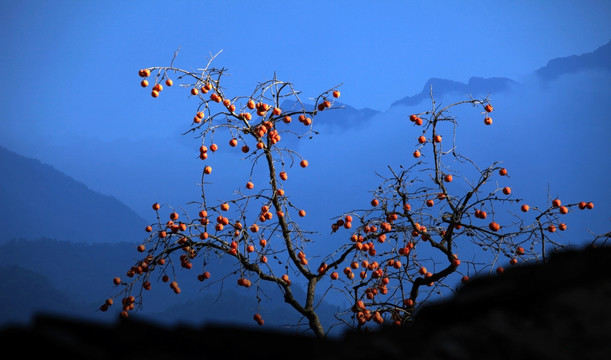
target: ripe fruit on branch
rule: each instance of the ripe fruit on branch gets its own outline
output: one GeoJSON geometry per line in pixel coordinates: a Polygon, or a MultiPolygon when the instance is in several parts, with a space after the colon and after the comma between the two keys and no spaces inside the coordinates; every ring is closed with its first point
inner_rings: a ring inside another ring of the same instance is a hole
{"type": "Polygon", "coordinates": [[[524,255],[525,251],[523,247],[519,246],[518,248],[517,246],[516,253],[516,254],[520,255],[524,255]]]}
{"type": "Polygon", "coordinates": [[[301,159],[300,165],[303,169],[304,168],[308,166],[308,161],[304,159],[302,161],[301,159]]]}
{"type": "Polygon", "coordinates": [[[191,94],[195,96],[198,95],[199,91],[197,88],[192,88],[190,91],[191,94]]]}
{"type": "Polygon", "coordinates": [[[521,211],[524,212],[528,212],[529,210],[529,205],[525,204],[524,203],[521,207],[521,211]]]}
{"type": "Polygon", "coordinates": [[[487,217],[487,213],[484,211],[478,209],[478,210],[475,211],[475,216],[476,218],[485,219],[487,217]]]}
{"type": "Polygon", "coordinates": [[[206,166],[204,169],[204,173],[206,174],[210,174],[212,170],[211,166],[206,166]]]}
{"type": "Polygon", "coordinates": [[[491,222],[489,225],[490,230],[495,231],[495,232],[499,230],[500,230],[500,226],[499,224],[495,222],[491,222]]]}
{"type": "Polygon", "coordinates": [[[440,143],[442,140],[442,136],[440,135],[435,135],[433,139],[435,141],[433,142],[440,143]]]}
{"type": "Polygon", "coordinates": [[[489,117],[485,117],[484,120],[485,125],[491,125],[492,123],[492,119],[489,117]]]}
{"type": "Polygon", "coordinates": [[[160,204],[156,203],[155,202],[152,206],[153,210],[157,211],[158,210],[160,209],[160,204]]]}
{"type": "Polygon", "coordinates": [[[485,111],[487,112],[491,112],[493,111],[493,107],[489,104],[488,103],[485,107],[485,111]]]}
{"type": "Polygon", "coordinates": [[[502,176],[506,176],[507,174],[507,169],[503,168],[499,170],[499,175],[502,176]]]}
{"type": "Polygon", "coordinates": [[[413,157],[416,158],[417,158],[421,156],[421,154],[417,149],[415,152],[414,150],[413,157]]]}
{"type": "Polygon", "coordinates": [[[165,84],[168,86],[172,86],[173,84],[173,80],[169,79],[166,79],[165,84]]]}
{"type": "Polygon", "coordinates": [[[434,204],[434,200],[432,199],[430,199],[426,201],[426,205],[429,207],[432,207],[434,204]]]}
{"type": "Polygon", "coordinates": [[[286,172],[283,171],[279,173],[279,175],[280,179],[285,180],[287,180],[288,176],[286,172]]]}
{"type": "Polygon", "coordinates": [[[453,178],[451,174],[449,174],[445,176],[444,179],[445,182],[452,182],[453,178]]]}
{"type": "Polygon", "coordinates": [[[410,115],[410,121],[414,122],[415,124],[419,126],[422,125],[423,121],[420,117],[414,114],[412,115],[410,115]]]}
{"type": "Polygon", "coordinates": [[[426,142],[426,138],[425,136],[421,136],[418,138],[418,142],[422,144],[424,144],[426,142]]]}
{"type": "Polygon", "coordinates": [[[554,207],[559,207],[561,206],[561,202],[560,199],[556,199],[552,201],[553,208],[554,207]]]}
{"type": "Polygon", "coordinates": [[[139,70],[139,76],[142,77],[146,77],[150,76],[151,73],[149,69],[141,69],[143,70],[139,70]]]}
{"type": "Polygon", "coordinates": [[[567,214],[568,212],[568,208],[564,206],[562,206],[559,208],[559,212],[562,214],[567,214]]]}
{"type": "Polygon", "coordinates": [[[144,80],[142,80],[140,84],[141,84],[141,87],[146,87],[150,84],[149,83],[146,79],[144,80]]]}
{"type": "Polygon", "coordinates": [[[507,195],[511,194],[511,188],[509,187],[504,187],[503,190],[502,190],[505,195],[507,195]]]}
{"type": "Polygon", "coordinates": [[[246,188],[248,189],[252,189],[254,188],[254,184],[251,182],[247,182],[246,184],[246,188]]]}

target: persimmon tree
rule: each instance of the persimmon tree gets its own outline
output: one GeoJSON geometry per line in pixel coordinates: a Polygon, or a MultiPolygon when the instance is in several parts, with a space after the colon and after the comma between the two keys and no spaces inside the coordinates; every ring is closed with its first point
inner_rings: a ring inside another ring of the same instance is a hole
{"type": "MultiPolygon", "coordinates": [[[[171,66],[146,68],[139,71],[142,88],[152,87],[151,96],[157,99],[168,87],[179,86],[197,105],[186,134],[196,134],[201,141],[199,156],[202,161],[201,198],[194,213],[182,213],[172,210],[168,218],[162,217],[160,204],[152,204],[157,220],[145,229],[149,236],[136,247],[143,256],[122,276],[112,280],[119,291],[100,307],[105,312],[120,297],[122,307],[121,316],[125,317],[142,303],[143,293],[159,279],[178,295],[181,291],[177,268],[192,269],[200,281],[207,281],[213,275],[205,268],[213,259],[227,257],[234,259],[233,279],[242,287],[260,286],[263,282],[274,284],[280,289],[287,304],[299,313],[316,336],[323,337],[327,333],[317,313],[316,295],[331,289],[344,293],[353,305],[337,318],[348,326],[359,328],[370,322],[403,325],[411,322],[414,311],[441,287],[450,287],[453,277],[466,282],[470,276],[491,268],[502,274],[504,263],[514,264],[528,260],[544,260],[547,249],[561,246],[553,233],[567,229],[562,217],[575,209],[592,209],[592,202],[563,203],[557,198],[542,206],[535,206],[515,196],[508,184],[508,170],[495,163],[483,168],[456,151],[457,120],[450,114],[455,107],[471,105],[481,116],[483,126],[492,125],[490,99],[468,99],[446,106],[437,105],[431,92],[431,109],[417,114],[406,114],[405,127],[406,139],[413,142],[415,148],[399,169],[390,168],[373,194],[372,201],[360,210],[350,210],[331,220],[331,231],[341,244],[332,252],[317,255],[321,263],[309,264],[306,247],[313,230],[300,228],[299,220],[307,215],[283,188],[292,169],[307,168],[308,162],[296,150],[284,145],[286,138],[306,139],[316,134],[316,116],[322,112],[339,108],[334,101],[341,95],[337,86],[304,101],[292,84],[275,78],[259,83],[249,95],[233,96],[222,86],[227,70],[212,67],[212,57],[203,69],[190,71],[171,66]],[[222,201],[212,200],[215,173],[210,160],[227,146],[241,149],[245,171],[243,185],[233,196],[222,201]],[[294,293],[294,275],[305,284],[306,299],[298,299],[294,293]],[[256,171],[265,177],[265,183],[253,181],[256,171]]],[[[257,313],[252,317],[260,326],[265,320],[257,313]]]]}

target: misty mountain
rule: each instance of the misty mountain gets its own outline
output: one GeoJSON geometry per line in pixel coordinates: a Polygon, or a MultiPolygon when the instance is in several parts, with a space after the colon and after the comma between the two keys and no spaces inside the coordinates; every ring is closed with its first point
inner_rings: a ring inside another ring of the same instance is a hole
{"type": "Polygon", "coordinates": [[[55,288],[47,278],[42,275],[35,272],[16,265],[12,265],[6,266],[4,265],[0,267],[0,276],[3,280],[0,284],[0,326],[4,326],[11,323],[23,323],[34,313],[50,311],[49,312],[69,314],[71,309],[73,311],[80,306],[73,302],[69,296],[55,288]]]}
{"type": "MultiPolygon", "coordinates": [[[[515,81],[508,78],[500,77],[484,78],[475,76],[470,78],[467,83],[446,79],[436,78],[432,78],[427,81],[420,93],[402,98],[392,103],[390,107],[399,105],[414,106],[430,98],[430,92],[432,87],[434,94],[439,97],[449,93],[457,93],[466,95],[481,96],[485,96],[489,94],[496,94],[509,91],[514,86],[519,84],[515,81]]],[[[552,81],[563,75],[575,73],[581,71],[602,69],[607,71],[611,70],[611,40],[608,43],[589,53],[552,59],[544,66],[536,70],[534,73],[539,79],[546,81],[552,81]]]]}
{"type": "Polygon", "coordinates": [[[608,43],[591,52],[579,55],[575,55],[552,59],[544,66],[535,71],[535,74],[541,79],[545,81],[549,81],[557,79],[560,75],[574,73],[581,71],[602,69],[601,70],[611,71],[611,39],[608,43]]]}
{"type": "MultiPolygon", "coordinates": [[[[123,276],[128,268],[136,262],[140,255],[135,249],[135,243],[79,243],[42,238],[37,240],[15,239],[0,244],[0,276],[4,279],[0,286],[0,327],[17,323],[24,324],[40,313],[54,314],[99,321],[115,321],[118,315],[119,305],[104,313],[97,310],[107,298],[117,295],[117,290],[111,282],[114,276],[123,276]]],[[[131,315],[167,326],[179,324],[200,325],[206,323],[225,323],[256,325],[252,320],[253,314],[258,312],[263,315],[268,326],[281,328],[289,324],[296,324],[300,317],[290,306],[284,303],[282,295],[274,284],[263,283],[258,291],[255,286],[247,289],[236,286],[234,277],[227,278],[223,283],[207,287],[196,278],[199,271],[179,269],[176,275],[183,291],[180,295],[174,294],[167,285],[158,280],[160,276],[159,270],[151,278],[153,289],[144,295],[142,310],[131,315]],[[257,297],[262,301],[259,308],[257,297]]],[[[230,264],[211,263],[205,266],[213,275],[210,281],[217,280],[234,270],[230,264]]],[[[321,302],[319,309],[319,315],[326,326],[335,323],[334,315],[337,309],[326,302],[321,302]]],[[[293,289],[296,299],[305,299],[305,292],[295,283],[293,289]]]]}
{"type": "Polygon", "coordinates": [[[431,87],[435,96],[442,96],[451,93],[457,93],[476,96],[476,95],[485,96],[491,93],[498,93],[509,90],[512,86],[518,84],[510,79],[501,77],[487,78],[475,77],[471,77],[467,83],[445,79],[436,78],[432,78],[427,81],[420,93],[412,96],[407,96],[392,103],[390,107],[400,105],[413,106],[417,105],[423,101],[430,99],[431,87]]]}
{"type": "Polygon", "coordinates": [[[140,237],[147,223],[125,204],[113,197],[92,191],[86,186],[52,167],[37,160],[21,156],[0,146],[0,163],[4,173],[0,180],[0,225],[3,229],[2,239],[47,237],[82,242],[114,242],[140,237]]]}

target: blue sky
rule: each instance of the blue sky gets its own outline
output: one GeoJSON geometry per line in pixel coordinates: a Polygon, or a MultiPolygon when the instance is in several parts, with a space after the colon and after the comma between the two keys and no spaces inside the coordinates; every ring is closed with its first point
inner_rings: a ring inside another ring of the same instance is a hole
{"type": "MultiPolygon", "coordinates": [[[[553,58],[591,52],[611,39],[611,3],[604,1],[382,1],[259,1],[25,1],[0,3],[0,62],[2,66],[4,86],[0,87],[3,109],[0,119],[0,144],[23,155],[35,157],[56,167],[98,191],[116,196],[139,211],[153,197],[144,190],[134,191],[134,183],[143,183],[143,179],[121,178],[120,173],[140,160],[144,174],[175,158],[159,149],[183,142],[179,135],[189,125],[180,119],[191,119],[195,105],[177,91],[154,100],[139,87],[138,69],[150,66],[168,65],[174,52],[180,47],[176,65],[190,70],[204,65],[210,54],[223,50],[214,65],[231,70],[225,85],[237,94],[248,94],[257,82],[270,78],[275,71],[279,78],[291,82],[308,97],[341,83],[342,101],[356,108],[368,107],[384,111],[397,99],[420,92],[427,79],[437,77],[466,82],[471,76],[493,77],[500,76],[520,80],[553,58]],[[130,155],[119,151],[131,148],[130,155]],[[115,167],[116,171],[98,172],[115,167]]],[[[159,184],[176,180],[163,174],[157,177],[159,184]]],[[[168,200],[184,201],[177,193],[167,193],[168,200]]]]}

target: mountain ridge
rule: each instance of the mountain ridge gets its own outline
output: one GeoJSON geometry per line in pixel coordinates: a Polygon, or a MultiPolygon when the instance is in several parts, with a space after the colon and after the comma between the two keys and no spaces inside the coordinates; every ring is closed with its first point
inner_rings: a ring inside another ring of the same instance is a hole
{"type": "Polygon", "coordinates": [[[96,192],[57,169],[36,159],[25,157],[0,146],[0,162],[6,171],[0,181],[0,197],[3,205],[0,209],[0,225],[4,230],[1,239],[22,238],[38,238],[44,236],[80,242],[112,242],[129,239],[141,235],[147,222],[130,208],[115,197],[96,192]]]}

